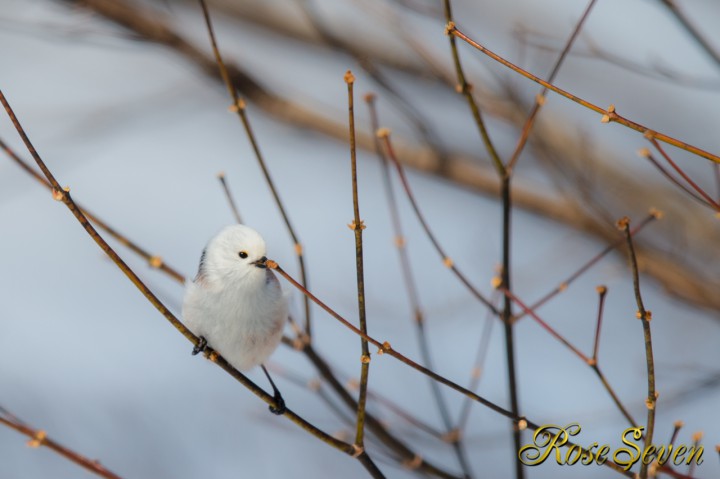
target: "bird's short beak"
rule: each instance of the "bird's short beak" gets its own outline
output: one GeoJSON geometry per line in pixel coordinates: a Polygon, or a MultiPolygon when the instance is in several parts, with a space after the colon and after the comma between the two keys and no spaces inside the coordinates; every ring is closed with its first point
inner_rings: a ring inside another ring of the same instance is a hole
{"type": "Polygon", "coordinates": [[[251,263],[252,264],[259,268],[263,268],[263,269],[267,268],[266,261],[267,263],[267,258],[265,255],[258,260],[251,263]]]}

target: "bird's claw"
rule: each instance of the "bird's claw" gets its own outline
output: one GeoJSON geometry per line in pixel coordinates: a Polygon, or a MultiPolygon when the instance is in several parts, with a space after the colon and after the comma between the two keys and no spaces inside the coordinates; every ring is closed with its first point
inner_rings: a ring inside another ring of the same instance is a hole
{"type": "Polygon", "coordinates": [[[203,336],[199,336],[199,340],[197,344],[197,345],[194,346],[192,351],[192,355],[196,355],[205,351],[207,347],[207,341],[203,336]]]}
{"type": "Polygon", "coordinates": [[[276,415],[283,415],[287,410],[284,399],[279,393],[274,394],[274,399],[275,405],[270,405],[268,409],[272,413],[276,415]]]}

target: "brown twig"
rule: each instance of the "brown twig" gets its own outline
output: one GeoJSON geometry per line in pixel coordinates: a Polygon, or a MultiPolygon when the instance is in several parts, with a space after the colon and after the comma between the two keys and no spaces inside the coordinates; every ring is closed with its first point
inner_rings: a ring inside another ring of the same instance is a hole
{"type": "Polygon", "coordinates": [[[598,311],[595,331],[593,345],[592,362],[597,363],[598,361],[599,343],[602,323],[605,300],[607,293],[607,287],[603,285],[596,287],[599,297],[598,306],[598,311]]]}
{"type": "MultiPolygon", "coordinates": [[[[472,85],[467,82],[460,59],[455,37],[451,32],[446,30],[449,37],[451,52],[456,72],[458,83],[457,91],[464,96],[469,106],[474,120],[488,153],[499,176],[502,177],[506,175],[506,167],[503,163],[491,139],[487,129],[481,112],[474,97],[472,90],[472,85]]],[[[443,0],[444,12],[445,18],[448,25],[453,24],[453,19],[450,0],[443,0]]]]}
{"type": "MultiPolygon", "coordinates": [[[[638,155],[648,160],[652,165],[658,169],[665,178],[689,195],[692,198],[704,206],[710,206],[707,201],[683,183],[682,183],[669,172],[652,154],[648,148],[642,148],[638,151],[638,155]]],[[[720,167],[720,164],[711,164],[720,167]]]]}
{"type": "MultiPolygon", "coordinates": [[[[348,91],[348,110],[349,132],[353,210],[353,220],[349,227],[353,230],[355,239],[355,248],[358,306],[360,330],[367,335],[367,328],[365,300],[362,233],[365,228],[364,223],[360,216],[358,192],[357,169],[355,133],[354,102],[353,89],[355,78],[349,69],[344,76],[348,91]]],[[[355,446],[364,449],[365,413],[368,386],[369,368],[371,358],[367,341],[362,337],[361,342],[361,369],[358,400],[355,446]]]]}
{"type": "MultiPolygon", "coordinates": [[[[654,359],[650,323],[652,317],[651,312],[645,309],[642,298],[639,281],[639,271],[633,243],[630,233],[630,222],[629,218],[625,217],[618,221],[618,228],[624,231],[627,241],[631,261],[634,293],[638,309],[637,316],[641,321],[644,335],[647,371],[648,395],[646,401],[647,411],[647,421],[645,435],[645,448],[652,444],[652,440],[654,431],[656,406],[658,395],[655,388],[655,376],[654,359]]],[[[646,463],[642,462],[640,473],[640,479],[646,479],[648,472],[646,463]]]]}
{"type": "Polygon", "coordinates": [[[681,25],[709,56],[719,68],[720,66],[720,53],[706,38],[677,4],[676,0],[658,0],[669,9],[672,14],[681,25]]]}
{"type": "MultiPolygon", "coordinates": [[[[302,245],[291,223],[287,212],[281,200],[252,129],[246,111],[245,101],[241,99],[238,93],[230,71],[224,63],[218,47],[208,9],[204,0],[199,0],[203,13],[212,48],[219,71],[233,102],[231,108],[238,116],[244,128],[253,150],[258,163],[293,242],[299,266],[302,284],[307,285],[308,283],[302,245]]],[[[309,300],[304,299],[305,315],[305,334],[311,339],[311,317],[309,300]]]]}
{"type": "MultiPolygon", "coordinates": [[[[531,310],[536,310],[553,298],[559,294],[567,290],[572,283],[609,253],[625,242],[625,237],[620,237],[610,244],[584,264],[566,279],[559,283],[558,286],[531,305],[527,308],[531,310]]],[[[661,212],[653,210],[650,214],[631,230],[631,234],[634,236],[638,233],[648,224],[652,221],[661,218],[661,212]]],[[[523,312],[516,315],[516,320],[522,318],[527,313],[523,312]]]]}
{"type": "Polygon", "coordinates": [[[376,133],[384,143],[388,156],[395,166],[402,185],[414,211],[416,216],[433,246],[442,259],[444,265],[450,269],[475,297],[496,315],[499,317],[500,313],[494,305],[476,288],[458,268],[452,259],[448,256],[431,230],[420,209],[410,187],[401,164],[398,160],[390,140],[390,131],[382,128],[376,133]]]}
{"type": "Polygon", "coordinates": [[[673,432],[672,432],[670,440],[668,444],[670,445],[674,445],[680,430],[684,425],[685,424],[681,421],[676,421],[674,424],[673,432]]]}
{"type": "MultiPolygon", "coordinates": [[[[517,143],[514,151],[508,163],[507,168],[510,172],[513,170],[526,144],[538,113],[545,103],[548,89],[544,87],[538,95],[532,109],[528,115],[521,131],[521,135],[517,143]]],[[[563,63],[597,0],[590,0],[586,8],[577,23],[555,63],[548,77],[549,84],[553,82],[563,63]]]]}
{"type": "MultiPolygon", "coordinates": [[[[612,387],[600,368],[597,359],[595,355],[591,358],[581,351],[540,317],[532,308],[526,305],[518,298],[510,292],[503,288],[500,290],[509,298],[523,309],[525,314],[529,315],[548,333],[564,345],[595,372],[601,382],[613,401],[632,426],[636,425],[636,423],[612,387]]],[[[596,328],[594,355],[596,353],[597,344],[599,333],[599,321],[596,328]]]]}
{"type": "Polygon", "coordinates": [[[653,136],[647,136],[648,141],[652,144],[674,170],[716,211],[720,211],[720,205],[691,179],[672,159],[665,151],[653,136]]]}
{"type": "Polygon", "coordinates": [[[475,41],[459,30],[454,23],[449,23],[446,28],[447,33],[463,40],[470,45],[496,61],[511,69],[517,73],[541,85],[558,94],[579,104],[584,107],[602,115],[601,121],[605,123],[614,122],[689,152],[720,164],[720,157],[694,146],[659,132],[650,129],[641,124],[628,119],[617,113],[614,105],[610,105],[608,109],[604,109],[560,88],[513,64],[475,41]]]}
{"type": "Polygon", "coordinates": [[[90,459],[64,446],[47,436],[47,433],[43,430],[33,428],[8,413],[4,408],[0,408],[0,423],[30,438],[27,446],[36,448],[43,446],[53,451],[74,463],[96,475],[108,479],[120,479],[122,478],[102,465],[99,461],[90,459]]]}
{"type": "Polygon", "coordinates": [[[242,219],[238,209],[228,185],[226,181],[225,173],[221,171],[218,175],[218,178],[222,186],[227,200],[235,218],[238,224],[243,224],[242,219]]]}
{"type": "MultiPolygon", "coordinates": [[[[700,445],[703,435],[704,434],[700,431],[694,433],[692,437],[693,441],[692,446],[692,450],[697,450],[700,445]]],[[[696,465],[696,461],[690,461],[687,474],[689,476],[693,476],[695,469],[696,465]]]]}

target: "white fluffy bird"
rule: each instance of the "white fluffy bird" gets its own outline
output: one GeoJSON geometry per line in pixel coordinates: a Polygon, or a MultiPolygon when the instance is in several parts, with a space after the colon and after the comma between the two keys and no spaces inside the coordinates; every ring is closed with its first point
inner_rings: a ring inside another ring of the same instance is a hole
{"type": "Polygon", "coordinates": [[[235,368],[243,372],[261,364],[274,390],[276,407],[269,407],[273,413],[282,414],[285,409],[284,402],[263,364],[279,344],[288,314],[287,300],[275,275],[266,266],[266,247],[263,238],[252,228],[242,225],[233,225],[225,228],[212,238],[202,253],[197,275],[193,281],[187,284],[183,303],[182,314],[185,325],[201,340],[201,344],[193,350],[193,354],[200,352],[208,345],[218,352],[235,368]]]}

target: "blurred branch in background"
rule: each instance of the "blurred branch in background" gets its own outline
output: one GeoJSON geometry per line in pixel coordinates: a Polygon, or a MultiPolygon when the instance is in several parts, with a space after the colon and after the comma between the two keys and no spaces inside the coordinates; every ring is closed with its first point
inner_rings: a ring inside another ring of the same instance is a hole
{"type": "MultiPolygon", "coordinates": [[[[712,91],[720,90],[720,78],[702,77],[688,72],[675,69],[670,66],[656,61],[640,62],[632,60],[620,54],[616,54],[604,48],[600,41],[586,34],[581,36],[583,45],[569,54],[573,57],[603,61],[610,65],[614,65],[624,70],[636,73],[651,79],[659,80],[696,89],[704,89],[712,91]]],[[[560,52],[560,39],[522,25],[517,27],[514,32],[520,44],[531,48],[539,52],[560,52]]]]}
{"type": "Polygon", "coordinates": [[[657,0],[667,8],[678,22],[688,33],[700,47],[714,62],[720,69],[720,53],[715,45],[713,45],[688,16],[675,0],[657,0]]]}
{"type": "MultiPolygon", "coordinates": [[[[716,273],[720,268],[713,248],[720,240],[720,225],[672,185],[654,182],[638,176],[622,166],[625,161],[595,145],[591,145],[569,125],[540,117],[536,122],[528,144],[537,163],[554,181],[559,193],[546,193],[531,180],[520,176],[516,181],[513,196],[514,204],[518,207],[593,235],[606,242],[616,239],[613,217],[641,215],[650,205],[662,209],[674,222],[652,238],[637,238],[636,251],[641,270],[655,279],[671,294],[697,306],[720,311],[720,280],[716,273]],[[681,249],[666,239],[679,236],[685,247],[681,249]],[[636,204],[631,198],[643,198],[642,204],[636,204]]],[[[61,0],[65,2],[83,6],[129,29],[149,41],[163,44],[176,51],[216,80],[221,79],[212,56],[193,45],[174,29],[170,18],[160,12],[127,0],[108,2],[97,0],[61,0]]],[[[450,150],[444,163],[432,148],[415,146],[412,142],[395,140],[397,157],[408,166],[443,177],[480,193],[498,198],[501,184],[488,169],[487,160],[450,150]]],[[[344,140],[348,134],[344,124],[270,91],[235,63],[227,62],[230,77],[237,89],[259,108],[282,121],[313,130],[344,140]]],[[[312,27],[297,21],[292,10],[258,6],[263,2],[231,2],[216,0],[210,3],[244,21],[255,21],[258,16],[266,18],[259,25],[307,42],[309,47],[324,42],[313,33],[312,27]]],[[[479,86],[474,89],[483,110],[497,121],[510,124],[519,130],[525,121],[528,106],[522,99],[522,94],[507,82],[501,92],[491,92],[479,86]]],[[[346,39],[364,47],[363,52],[383,67],[424,73],[427,78],[437,77],[433,72],[441,62],[428,66],[421,57],[417,62],[399,61],[402,39],[392,48],[378,49],[358,38],[346,39]]],[[[357,147],[372,151],[374,140],[370,132],[358,130],[357,147]]]]}

